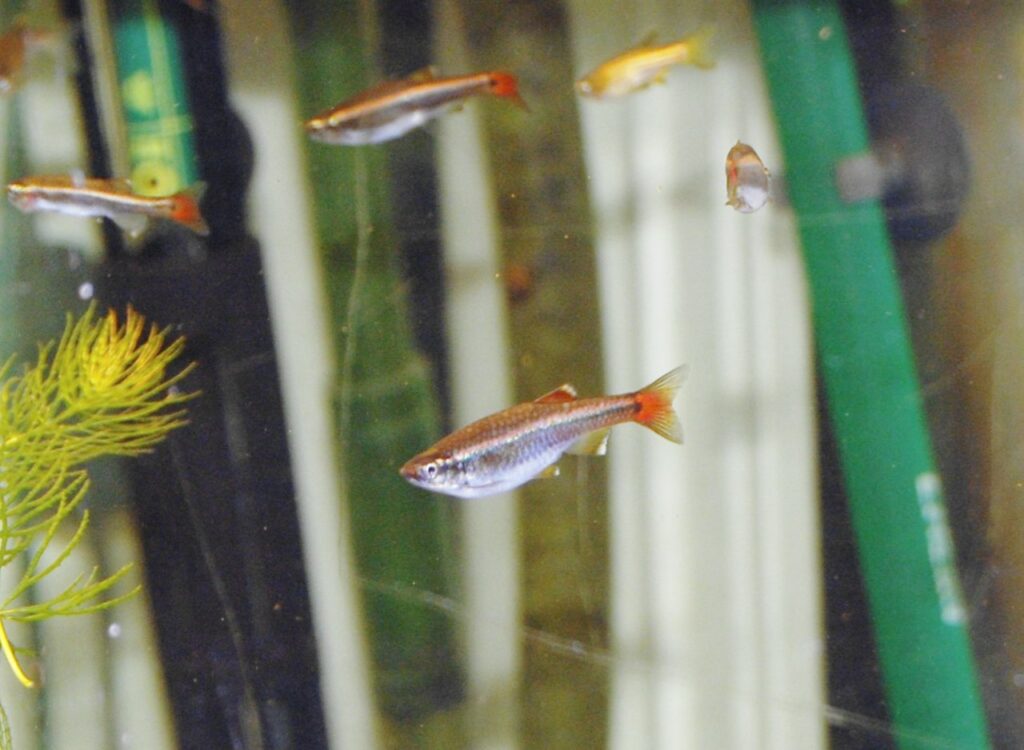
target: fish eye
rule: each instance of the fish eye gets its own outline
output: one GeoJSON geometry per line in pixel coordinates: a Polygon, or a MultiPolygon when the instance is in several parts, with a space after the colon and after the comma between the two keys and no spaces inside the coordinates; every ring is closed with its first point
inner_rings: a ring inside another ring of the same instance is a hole
{"type": "Polygon", "coordinates": [[[436,477],[438,470],[436,462],[429,462],[424,468],[424,472],[428,480],[436,477]]]}

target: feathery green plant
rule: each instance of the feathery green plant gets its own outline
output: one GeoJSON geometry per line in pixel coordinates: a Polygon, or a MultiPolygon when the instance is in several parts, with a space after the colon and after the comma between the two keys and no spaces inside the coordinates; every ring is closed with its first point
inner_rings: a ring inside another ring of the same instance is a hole
{"type": "Polygon", "coordinates": [[[135,455],[149,450],[175,428],[186,423],[183,403],[195,394],[178,392],[174,387],[192,368],[193,364],[168,377],[167,368],[185,346],[181,336],[165,346],[168,329],[146,328],[145,319],[129,307],[122,325],[113,310],[99,319],[92,305],[76,323],[69,314],[61,341],[40,346],[36,362],[16,370],[14,357],[0,367],[0,573],[18,557],[26,561],[19,581],[0,602],[0,647],[17,679],[28,688],[34,684],[20,665],[4,625],[9,621],[32,622],[60,615],[83,614],[105,609],[137,593],[139,586],[115,598],[102,598],[132,568],[130,563],[106,578],[100,577],[98,568],[82,573],[53,598],[19,605],[19,597],[59,568],[82,539],[89,524],[88,510],[70,518],[85,496],[90,482],[84,463],[101,455],[135,455]],[[64,521],[75,530],[68,540],[53,544],[64,521]]]}

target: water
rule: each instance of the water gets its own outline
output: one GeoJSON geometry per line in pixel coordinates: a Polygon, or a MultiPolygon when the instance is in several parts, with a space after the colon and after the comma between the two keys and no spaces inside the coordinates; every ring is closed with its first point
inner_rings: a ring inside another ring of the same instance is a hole
{"type": "MultiPolygon", "coordinates": [[[[0,697],[16,748],[879,748],[1016,747],[1022,735],[1017,656],[1020,290],[1015,229],[1021,14],[1017,10],[905,3],[895,7],[816,4],[519,2],[215,2],[207,13],[179,0],[31,1],[0,8],[0,20],[62,30],[54,47],[36,53],[16,94],[0,100],[0,174],[131,175],[137,189],[165,195],[203,180],[209,239],[163,222],[138,241],[85,218],[0,212],[0,351],[29,360],[91,301],[123,311],[128,304],[188,343],[178,364],[199,363],[178,388],[202,393],[187,405],[189,421],[148,454],[91,465],[90,530],[60,571],[114,570],[132,560],[142,594],[101,613],[6,626],[22,665],[41,685],[26,689],[0,665],[0,697]],[[462,502],[406,485],[396,468],[451,429],[570,381],[583,396],[632,391],[682,362],[691,372],[677,403],[687,440],[681,448],[631,425],[614,429],[607,458],[564,457],[560,475],[493,498],[462,502]],[[446,74],[495,69],[514,71],[530,112],[489,96],[387,145],[346,149],[308,141],[299,123],[371,84],[433,65],[446,74]],[[578,76],[655,31],[665,41],[713,24],[715,69],[672,68],[664,83],[615,101],[582,100],[572,89],[578,76]],[[814,162],[834,142],[856,155],[859,123],[830,114],[843,89],[847,38],[880,155],[890,154],[887,213],[835,198],[833,164],[814,162]],[[738,139],[755,146],[778,187],[773,203],[747,216],[725,207],[724,159],[738,139]],[[926,438],[904,438],[922,404],[926,438]],[[818,97],[807,86],[821,70],[832,76],[818,97]],[[858,242],[876,228],[881,253],[858,242]],[[787,120],[810,100],[811,115],[787,120]],[[899,353],[906,332],[914,360],[899,353]]],[[[24,558],[0,569],[0,590],[17,581],[24,558]]]]}

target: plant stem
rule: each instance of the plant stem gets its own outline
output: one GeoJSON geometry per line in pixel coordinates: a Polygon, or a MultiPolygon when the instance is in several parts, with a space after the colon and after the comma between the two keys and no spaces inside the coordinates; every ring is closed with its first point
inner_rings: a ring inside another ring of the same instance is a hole
{"type": "Polygon", "coordinates": [[[0,647],[8,661],[11,668],[18,680],[27,688],[31,688],[35,686],[34,681],[30,679],[21,667],[18,661],[12,645],[7,635],[3,618],[0,618],[0,647]]]}

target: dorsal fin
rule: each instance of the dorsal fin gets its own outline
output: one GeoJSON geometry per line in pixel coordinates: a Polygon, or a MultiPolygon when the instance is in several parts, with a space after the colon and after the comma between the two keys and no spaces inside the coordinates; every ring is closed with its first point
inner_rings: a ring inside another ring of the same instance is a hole
{"type": "Polygon", "coordinates": [[[405,80],[409,82],[423,82],[432,80],[436,78],[438,72],[436,67],[432,65],[428,65],[413,72],[407,76],[405,80]]]}
{"type": "Polygon", "coordinates": [[[109,183],[111,188],[117,191],[129,193],[134,193],[134,189],[131,180],[127,178],[110,178],[109,183]]]}
{"type": "Polygon", "coordinates": [[[577,393],[574,387],[570,384],[566,383],[534,400],[535,403],[565,403],[573,401],[577,399],[577,393]]]}
{"type": "Polygon", "coordinates": [[[656,29],[652,29],[634,45],[633,50],[640,49],[651,46],[656,42],[658,33],[656,29]]]}

